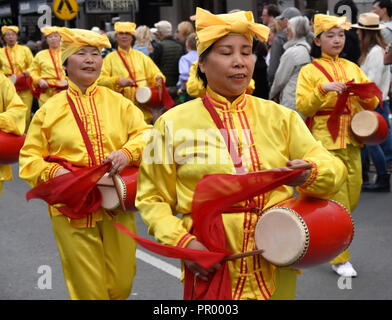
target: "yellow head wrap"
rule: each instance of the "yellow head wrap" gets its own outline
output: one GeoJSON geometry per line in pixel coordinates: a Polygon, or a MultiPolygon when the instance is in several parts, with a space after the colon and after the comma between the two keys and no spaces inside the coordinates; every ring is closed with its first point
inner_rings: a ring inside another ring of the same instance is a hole
{"type": "Polygon", "coordinates": [[[345,30],[349,30],[351,25],[350,23],[346,21],[346,17],[344,16],[340,17],[324,15],[325,14],[316,14],[314,17],[314,37],[316,37],[322,33],[331,29],[335,27],[341,28],[345,30]]]}
{"type": "Polygon", "coordinates": [[[45,37],[53,33],[60,33],[58,32],[62,29],[60,27],[52,26],[45,26],[40,29],[42,33],[43,33],[45,37]]]}
{"type": "Polygon", "coordinates": [[[61,45],[61,59],[63,64],[67,58],[86,46],[90,46],[97,47],[101,52],[102,48],[110,48],[111,46],[109,39],[106,35],[101,35],[95,32],[87,30],[81,29],[69,29],[62,27],[64,28],[59,28],[58,32],[62,38],[61,45]]]}
{"type": "Polygon", "coordinates": [[[136,30],[136,24],[131,22],[116,22],[114,26],[115,32],[117,33],[121,32],[123,33],[127,33],[134,34],[136,30]]]}
{"type": "Polygon", "coordinates": [[[15,32],[15,33],[19,33],[19,28],[16,26],[2,26],[1,29],[2,34],[4,34],[9,30],[11,30],[15,32]]]}
{"type": "Polygon", "coordinates": [[[197,51],[199,55],[219,39],[232,33],[245,35],[251,43],[253,35],[256,35],[259,40],[264,41],[268,40],[269,28],[263,25],[255,23],[252,12],[248,11],[242,11],[226,14],[215,15],[206,10],[197,7],[196,12],[196,22],[197,44],[197,51]]]}

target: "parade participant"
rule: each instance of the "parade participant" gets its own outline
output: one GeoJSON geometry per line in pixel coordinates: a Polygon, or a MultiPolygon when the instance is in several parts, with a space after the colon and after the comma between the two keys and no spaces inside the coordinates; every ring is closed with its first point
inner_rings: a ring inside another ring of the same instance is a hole
{"type": "Polygon", "coordinates": [[[35,89],[37,99],[38,97],[39,106],[41,106],[52,96],[62,89],[66,89],[65,73],[61,64],[61,53],[60,44],[61,38],[58,32],[60,28],[56,27],[48,27],[50,26],[41,28],[41,31],[44,35],[50,49],[43,50],[37,53],[29,70],[31,76],[33,80],[33,86],[35,89]]]}
{"type": "MultiPolygon", "coordinates": [[[[369,80],[361,69],[354,62],[338,57],[344,48],[345,40],[345,35],[344,31],[350,28],[350,24],[346,22],[346,17],[335,17],[316,13],[314,20],[314,43],[310,54],[315,58],[313,62],[303,67],[300,72],[297,84],[296,99],[296,107],[307,119],[308,126],[316,140],[321,141],[325,148],[344,162],[348,171],[348,179],[336,195],[331,198],[340,202],[352,213],[359,202],[362,181],[361,176],[361,162],[360,149],[361,145],[350,132],[350,120],[354,114],[364,109],[374,109],[378,103],[378,99],[375,95],[378,89],[374,84],[366,88],[360,93],[350,93],[356,84],[369,83],[369,80]],[[347,102],[337,97],[347,97],[347,102]],[[337,101],[344,101],[337,105],[337,101]]],[[[340,275],[347,276],[356,276],[357,273],[351,264],[349,251],[347,250],[330,262],[334,271],[340,275]]]]}
{"type": "Polygon", "coordinates": [[[31,90],[31,79],[28,70],[33,60],[33,56],[30,49],[26,46],[17,43],[19,30],[18,26],[2,26],[1,31],[6,45],[4,48],[0,48],[0,70],[8,77],[15,82],[16,76],[24,76],[27,84],[20,88],[16,87],[19,96],[27,107],[26,122],[26,130],[27,130],[31,115],[31,110],[33,98],[31,90]]]}
{"type": "MultiPolygon", "coordinates": [[[[252,13],[242,11],[229,14],[215,15],[198,7],[196,12],[197,48],[199,55],[199,73],[206,88],[205,99],[195,99],[171,109],[158,119],[149,145],[156,146],[152,154],[145,150],[139,172],[138,188],[136,204],[149,231],[159,242],[174,246],[202,250],[209,250],[192,233],[191,207],[195,188],[200,179],[207,174],[224,173],[232,174],[241,169],[243,173],[258,171],[297,164],[312,164],[312,169],[305,170],[291,185],[297,186],[300,194],[326,197],[336,192],[345,178],[345,168],[341,161],[330,154],[312,136],[296,112],[272,102],[245,94],[251,79],[255,63],[252,48],[254,34],[261,41],[267,40],[269,28],[254,22],[252,13]],[[226,132],[239,143],[233,146],[242,165],[238,167],[230,157],[226,144],[219,132],[226,132]],[[220,121],[224,127],[219,131],[217,125],[220,121]],[[165,157],[161,159],[161,150],[165,157]]],[[[295,298],[297,271],[290,268],[277,268],[258,255],[228,262],[230,277],[230,296],[234,299],[291,299],[295,298]]],[[[237,213],[222,213],[228,251],[235,253],[254,250],[254,229],[261,212],[283,200],[293,196],[293,189],[289,186],[282,186],[277,189],[246,201],[246,205],[255,204],[254,210],[246,210],[241,203],[237,213]]],[[[208,281],[218,267],[206,270],[196,263],[186,260],[185,274],[193,273],[191,282],[208,281]]]]}
{"type": "MultiPolygon", "coordinates": [[[[351,26],[356,29],[359,36],[361,52],[359,62],[361,68],[369,78],[372,81],[382,90],[383,96],[382,107],[378,106],[375,111],[381,114],[388,125],[388,132],[387,139],[380,145],[368,145],[363,148],[362,151],[368,150],[376,170],[377,175],[375,184],[365,183],[362,187],[362,191],[379,192],[390,192],[390,174],[388,174],[388,160],[392,165],[392,134],[389,123],[390,105],[389,95],[390,83],[390,67],[384,64],[384,54],[387,44],[382,35],[381,30],[385,29],[385,25],[380,24],[380,20],[378,15],[372,12],[364,13],[359,16],[358,24],[351,26]]],[[[368,174],[368,166],[364,165],[363,175],[365,180],[368,174]]]]}
{"type": "MultiPolygon", "coordinates": [[[[90,167],[112,161],[110,175],[120,171],[126,166],[137,166],[145,143],[143,135],[149,127],[144,121],[142,112],[130,101],[119,94],[105,87],[97,85],[102,65],[101,48],[111,46],[106,36],[87,30],[61,28],[60,33],[62,38],[61,49],[61,59],[68,77],[68,89],[55,95],[36,112],[26,137],[26,141],[20,153],[20,176],[33,186],[39,185],[53,178],[62,176],[70,171],[65,168],[90,167]]],[[[70,219],[59,211],[62,207],[49,206],[50,218],[60,254],[66,283],[70,297],[74,299],[126,299],[130,293],[136,268],[135,245],[132,240],[117,233],[111,223],[115,221],[126,224],[130,229],[135,230],[134,213],[128,211],[99,209],[83,218],[70,219]]]]}
{"type": "MultiPolygon", "coordinates": [[[[10,81],[0,72],[0,131],[17,135],[22,135],[25,130],[26,121],[25,120],[27,108],[18,95],[14,87],[10,81]]],[[[0,164],[0,194],[1,194],[3,182],[8,180],[12,180],[12,169],[10,165],[6,164],[0,164]]]]}
{"type": "Polygon", "coordinates": [[[116,22],[114,28],[116,33],[115,37],[118,45],[117,50],[108,54],[105,58],[103,63],[102,72],[99,82],[100,85],[106,86],[115,91],[120,93],[133,102],[143,111],[145,119],[148,123],[152,121],[152,115],[149,109],[144,106],[138,104],[135,98],[136,87],[149,86],[155,87],[162,86],[165,78],[162,73],[152,60],[152,59],[137,50],[132,49],[133,40],[136,24],[129,22],[116,22]]]}

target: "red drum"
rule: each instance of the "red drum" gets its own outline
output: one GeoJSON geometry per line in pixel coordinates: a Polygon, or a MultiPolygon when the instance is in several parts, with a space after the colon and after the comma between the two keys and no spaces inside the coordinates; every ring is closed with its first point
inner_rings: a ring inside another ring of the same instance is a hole
{"type": "Polygon", "coordinates": [[[19,74],[17,75],[13,74],[10,78],[13,83],[14,83],[16,90],[16,91],[20,91],[30,89],[32,88],[32,80],[31,76],[27,76],[23,74],[19,74]]]}
{"type": "Polygon", "coordinates": [[[13,163],[18,162],[19,156],[19,152],[23,145],[25,140],[25,135],[18,136],[13,134],[7,133],[0,131],[0,164],[9,164],[13,163]]]}
{"type": "Polygon", "coordinates": [[[351,123],[351,129],[358,141],[364,144],[373,145],[377,145],[385,141],[387,137],[389,128],[387,123],[383,117],[378,113],[374,111],[369,111],[367,110],[356,113],[353,117],[351,123]]]}
{"type": "Polygon", "coordinates": [[[354,232],[354,228],[350,213],[339,203],[335,201],[301,197],[299,198],[292,198],[282,202],[264,212],[257,223],[255,231],[255,240],[257,249],[265,250],[261,255],[268,261],[277,266],[283,267],[290,266],[299,268],[308,267],[324,263],[330,261],[347,248],[350,244],[353,238],[354,232]]]}
{"type": "Polygon", "coordinates": [[[145,104],[149,106],[150,107],[161,107],[162,105],[160,96],[158,88],[154,87],[138,87],[136,90],[135,97],[137,102],[141,104],[145,104]]]}
{"type": "Polygon", "coordinates": [[[124,210],[136,210],[135,206],[136,190],[137,184],[138,168],[134,167],[126,167],[121,173],[116,175],[112,178],[108,178],[108,173],[103,176],[98,182],[98,187],[101,192],[102,196],[102,202],[101,206],[105,209],[110,210],[114,210],[118,208],[122,208],[124,210]]]}

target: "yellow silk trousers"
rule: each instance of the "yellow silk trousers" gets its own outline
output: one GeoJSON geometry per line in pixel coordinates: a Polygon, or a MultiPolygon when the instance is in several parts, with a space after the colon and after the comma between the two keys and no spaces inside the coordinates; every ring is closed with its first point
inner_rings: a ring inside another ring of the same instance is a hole
{"type": "Polygon", "coordinates": [[[33,100],[33,96],[30,90],[21,90],[23,91],[18,91],[17,93],[23,102],[27,107],[26,122],[26,127],[25,131],[27,132],[29,124],[30,124],[31,114],[32,104],[33,100]]]}
{"type": "Polygon", "coordinates": [[[2,193],[3,182],[1,181],[0,181],[0,196],[2,193]]]}
{"type": "Polygon", "coordinates": [[[294,300],[296,297],[296,291],[297,273],[295,270],[288,268],[277,268],[275,275],[276,286],[276,290],[272,295],[269,300],[294,300]]]}
{"type": "Polygon", "coordinates": [[[76,228],[70,225],[68,218],[62,215],[52,217],[52,226],[62,262],[64,276],[70,297],[74,300],[124,300],[128,298],[132,288],[132,284],[136,271],[136,244],[134,240],[118,231],[111,222],[121,222],[125,227],[136,232],[136,225],[133,212],[127,212],[116,215],[111,219],[104,213],[102,221],[97,222],[94,228],[76,228]]]}
{"type": "MultiPolygon", "coordinates": [[[[355,147],[351,145],[347,145],[346,149],[330,150],[331,153],[343,161],[346,166],[348,173],[347,179],[339,191],[331,200],[335,200],[339,202],[345,206],[351,214],[355,209],[359,201],[360,197],[362,181],[362,167],[360,151],[360,147],[355,147]]],[[[348,248],[330,262],[332,264],[338,264],[346,262],[351,260],[350,254],[348,248]]]]}

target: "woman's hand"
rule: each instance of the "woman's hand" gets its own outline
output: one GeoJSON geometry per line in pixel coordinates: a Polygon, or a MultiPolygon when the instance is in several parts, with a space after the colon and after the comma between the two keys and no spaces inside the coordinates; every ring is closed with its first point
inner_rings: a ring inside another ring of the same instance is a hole
{"type": "MultiPolygon", "coordinates": [[[[222,266],[220,264],[216,264],[216,265],[209,269],[205,269],[199,265],[195,262],[190,260],[184,260],[184,263],[189,270],[197,277],[204,281],[208,281],[208,276],[213,273],[222,266]]],[[[200,250],[203,251],[209,251],[202,243],[196,240],[191,240],[187,246],[188,249],[200,250]]]]}
{"type": "Polygon", "coordinates": [[[60,176],[64,174],[69,173],[70,171],[64,168],[60,168],[56,171],[55,176],[55,177],[60,176]]]}
{"type": "Polygon", "coordinates": [[[135,82],[129,79],[124,78],[120,78],[118,81],[119,86],[122,87],[132,86],[136,83],[135,82]]]}
{"type": "Polygon", "coordinates": [[[104,162],[112,161],[112,166],[109,172],[109,177],[111,177],[120,172],[128,165],[129,161],[127,156],[121,151],[113,151],[105,160],[104,162]]]}
{"type": "Polygon", "coordinates": [[[340,94],[347,90],[347,86],[345,83],[341,82],[331,82],[322,85],[323,90],[327,92],[337,92],[340,94]]]}
{"type": "Polygon", "coordinates": [[[156,82],[156,86],[158,87],[163,85],[163,78],[160,76],[156,76],[155,80],[156,82]]]}
{"type": "Polygon", "coordinates": [[[38,83],[39,87],[43,89],[45,89],[49,88],[49,85],[47,81],[43,79],[40,79],[38,83]]]}
{"type": "MultiPolygon", "coordinates": [[[[295,187],[297,186],[301,186],[303,184],[307,181],[311,174],[311,169],[306,169],[296,178],[287,184],[287,185],[295,187]]],[[[309,163],[303,160],[297,159],[294,160],[286,162],[287,170],[292,170],[291,167],[306,165],[309,165],[309,163]]]]}

